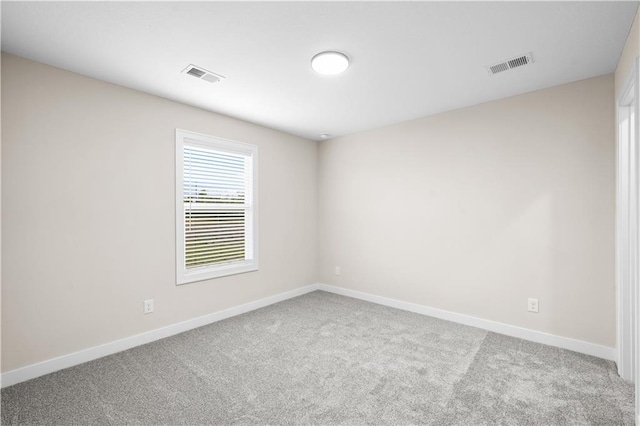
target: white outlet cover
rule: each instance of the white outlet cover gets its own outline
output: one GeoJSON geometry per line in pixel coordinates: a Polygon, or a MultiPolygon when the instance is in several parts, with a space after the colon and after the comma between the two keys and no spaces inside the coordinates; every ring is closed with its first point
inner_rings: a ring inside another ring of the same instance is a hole
{"type": "Polygon", "coordinates": [[[154,313],[154,300],[152,299],[148,299],[143,302],[143,310],[144,314],[154,313]]]}

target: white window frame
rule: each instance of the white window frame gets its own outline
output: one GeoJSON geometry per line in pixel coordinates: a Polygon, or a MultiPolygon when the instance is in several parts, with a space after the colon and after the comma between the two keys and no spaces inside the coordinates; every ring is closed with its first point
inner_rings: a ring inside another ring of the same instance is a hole
{"type": "Polygon", "coordinates": [[[175,164],[176,172],[176,189],[176,281],[178,285],[258,270],[258,193],[258,165],[258,147],[254,145],[225,139],[180,129],[176,129],[176,160],[175,164]],[[246,204],[247,220],[245,235],[247,258],[243,261],[186,269],[184,194],[183,190],[184,172],[184,146],[198,146],[219,151],[244,155],[252,158],[252,166],[251,181],[248,188],[246,204]]]}

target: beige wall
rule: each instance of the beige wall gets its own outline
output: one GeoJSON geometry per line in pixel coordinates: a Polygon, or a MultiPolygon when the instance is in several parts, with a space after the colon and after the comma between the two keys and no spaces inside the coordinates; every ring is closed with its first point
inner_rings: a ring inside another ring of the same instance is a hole
{"type": "MultiPolygon", "coordinates": [[[[322,282],[600,344],[614,346],[614,75],[604,76],[324,142],[319,155],[313,142],[12,56],[2,54],[2,372],[220,310],[316,282],[322,282]],[[256,144],[260,146],[260,271],[176,287],[174,245],[174,131],[176,127],[256,144]],[[540,314],[526,312],[527,297],[540,298],[540,314]],[[155,314],[142,315],[142,299],[155,298],[155,314]],[[340,266],[342,275],[334,276],[334,266],[340,266]]],[[[617,86],[629,51],[639,50],[640,36],[629,40],[615,78],[617,86]]]]}
{"type": "Polygon", "coordinates": [[[2,372],[220,310],[316,282],[317,143],[12,56],[2,55],[2,372]],[[259,191],[260,271],[180,286],[175,285],[174,131],[176,127],[259,145],[259,191]],[[155,298],[155,314],[142,315],[142,300],[155,298]]]}
{"type": "Polygon", "coordinates": [[[640,54],[640,8],[637,13],[633,24],[630,30],[620,59],[615,72],[615,86],[616,100],[620,93],[624,87],[632,70],[634,61],[640,54]]]}
{"type": "Polygon", "coordinates": [[[319,172],[319,272],[320,282],[608,346],[615,346],[614,257],[614,76],[607,75],[320,143],[319,172]],[[540,313],[526,312],[529,297],[539,299],[540,313]],[[334,276],[334,266],[341,266],[341,276],[334,276]]]}

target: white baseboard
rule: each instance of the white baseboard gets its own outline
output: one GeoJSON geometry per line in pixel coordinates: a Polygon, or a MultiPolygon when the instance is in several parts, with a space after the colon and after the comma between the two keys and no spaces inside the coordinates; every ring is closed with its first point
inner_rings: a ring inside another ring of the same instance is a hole
{"type": "MultiPolygon", "coordinates": [[[[616,360],[616,353],[614,348],[604,346],[483,319],[448,311],[325,284],[313,284],[293,290],[268,297],[210,314],[90,348],[6,372],[0,375],[0,386],[5,387],[119,352],[225,319],[245,313],[311,292],[321,290],[378,304],[471,326],[502,334],[566,349],[610,360],[616,360]]],[[[640,416],[637,423],[640,425],[640,416]]]]}
{"type": "Polygon", "coordinates": [[[82,350],[77,352],[55,358],[2,373],[0,377],[1,387],[6,387],[47,374],[132,348],[209,324],[248,312],[289,299],[320,289],[318,283],[299,288],[210,314],[160,328],[136,335],[82,350]]]}
{"type": "Polygon", "coordinates": [[[564,337],[511,325],[430,307],[371,294],[326,284],[319,284],[319,289],[325,291],[362,300],[399,309],[429,316],[483,329],[497,333],[565,349],[605,359],[615,361],[617,356],[615,348],[600,345],[579,340],[564,337]]]}

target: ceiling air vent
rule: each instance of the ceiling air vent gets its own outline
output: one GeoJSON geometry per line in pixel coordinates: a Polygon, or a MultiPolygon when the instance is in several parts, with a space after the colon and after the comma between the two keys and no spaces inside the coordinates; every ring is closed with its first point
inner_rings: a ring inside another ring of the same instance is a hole
{"type": "Polygon", "coordinates": [[[525,55],[506,60],[496,64],[486,67],[487,70],[490,75],[494,75],[501,72],[533,63],[533,58],[531,53],[524,54],[525,55]]]}
{"type": "Polygon", "coordinates": [[[191,64],[185,68],[182,72],[202,80],[212,83],[216,83],[225,78],[224,76],[211,72],[199,67],[197,67],[191,64]]]}

